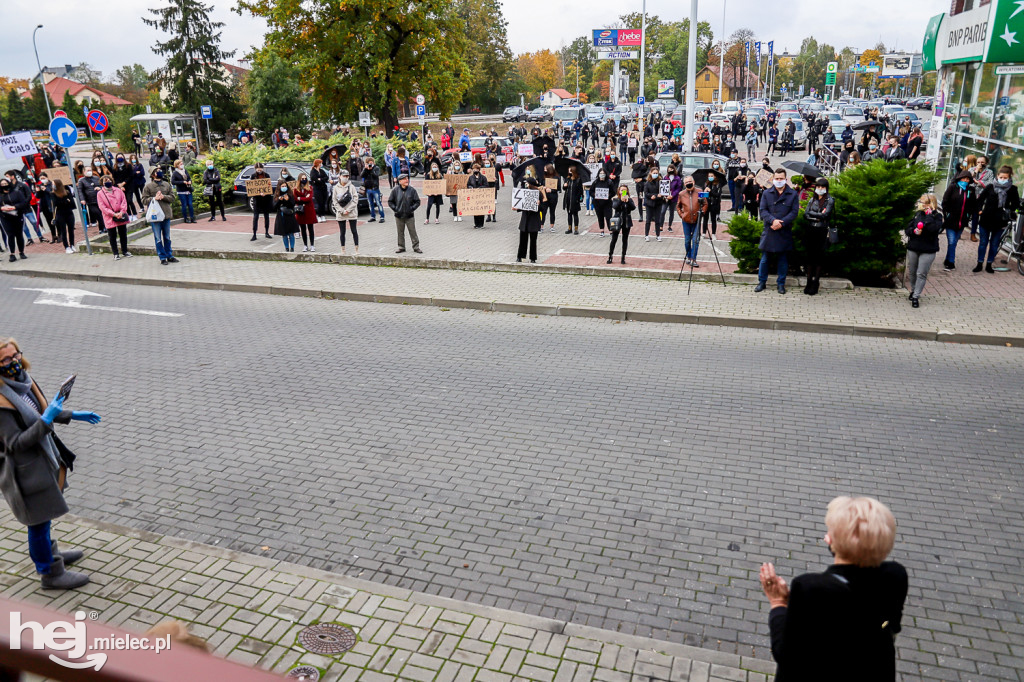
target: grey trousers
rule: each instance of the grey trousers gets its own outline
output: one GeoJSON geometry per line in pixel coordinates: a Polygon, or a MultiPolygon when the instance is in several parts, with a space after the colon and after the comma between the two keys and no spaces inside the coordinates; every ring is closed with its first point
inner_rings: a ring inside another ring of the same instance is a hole
{"type": "Polygon", "coordinates": [[[396,216],[395,218],[397,229],[398,247],[402,249],[406,249],[405,236],[405,230],[408,229],[412,242],[412,246],[414,249],[419,247],[419,240],[416,230],[414,217],[400,218],[396,216]]]}
{"type": "Polygon", "coordinates": [[[909,250],[907,252],[906,265],[908,277],[908,288],[912,293],[914,298],[918,298],[923,290],[930,270],[936,258],[937,253],[919,253],[915,251],[909,250]]]}

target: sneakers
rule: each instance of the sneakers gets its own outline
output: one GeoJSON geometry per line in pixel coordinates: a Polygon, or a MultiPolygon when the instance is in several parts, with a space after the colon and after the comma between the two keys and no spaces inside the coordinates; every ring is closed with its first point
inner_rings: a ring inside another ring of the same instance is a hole
{"type": "Polygon", "coordinates": [[[74,249],[70,247],[66,247],[65,252],[68,254],[72,254],[74,253],[74,249]]]}
{"type": "Polygon", "coordinates": [[[168,263],[166,259],[161,259],[160,262],[161,265],[167,265],[168,263]]]}
{"type": "Polygon", "coordinates": [[[310,246],[309,249],[310,252],[315,252],[316,250],[315,246],[310,246]]]}
{"type": "Polygon", "coordinates": [[[418,247],[414,247],[413,250],[416,253],[421,254],[423,253],[421,249],[418,247]]]}
{"type": "Polygon", "coordinates": [[[550,229],[551,234],[552,233],[555,233],[556,231],[555,227],[553,225],[550,229]]]}
{"type": "Polygon", "coordinates": [[[606,235],[607,234],[603,231],[602,230],[599,234],[599,237],[605,237],[606,235]]]}
{"type": "Polygon", "coordinates": [[[649,242],[650,241],[650,237],[649,236],[645,236],[645,242],[649,242]]]}
{"type": "Polygon", "coordinates": [[[133,254],[130,252],[126,251],[124,254],[125,257],[133,257],[133,254]]]}
{"type": "Polygon", "coordinates": [[[117,261],[121,260],[121,256],[119,255],[114,255],[114,260],[117,261]]]}
{"type": "Polygon", "coordinates": [[[376,221],[376,217],[372,217],[366,222],[371,223],[375,223],[376,221]]]}
{"type": "Polygon", "coordinates": [[[662,242],[662,237],[659,236],[655,238],[657,242],[662,242]]]}
{"type": "Polygon", "coordinates": [[[306,245],[304,245],[303,250],[303,252],[307,252],[308,250],[308,246],[306,245]]]}
{"type": "Polygon", "coordinates": [[[944,265],[944,270],[947,271],[951,271],[955,270],[955,263],[945,262],[944,265]]]}

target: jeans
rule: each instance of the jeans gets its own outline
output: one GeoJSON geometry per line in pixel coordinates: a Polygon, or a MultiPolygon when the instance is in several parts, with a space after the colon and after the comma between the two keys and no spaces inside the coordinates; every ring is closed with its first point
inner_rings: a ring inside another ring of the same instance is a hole
{"type": "Polygon", "coordinates": [[[973,236],[977,234],[978,232],[980,216],[977,212],[971,215],[970,224],[971,235],[973,236]]]}
{"type": "Polygon", "coordinates": [[[381,198],[381,192],[378,190],[367,190],[366,195],[371,215],[371,218],[376,219],[376,209],[379,209],[381,218],[384,219],[384,211],[381,198]]]}
{"type": "Polygon", "coordinates": [[[585,207],[584,205],[585,210],[589,211],[593,210],[593,202],[591,193],[589,189],[586,189],[584,195],[585,207]]]}
{"type": "Polygon", "coordinates": [[[700,232],[698,228],[698,223],[690,223],[682,221],[686,257],[692,260],[696,258],[697,252],[699,246],[700,232]]]}
{"type": "Polygon", "coordinates": [[[768,276],[770,258],[773,256],[777,257],[777,284],[781,286],[785,284],[786,277],[788,272],[788,252],[771,253],[767,252],[762,252],[762,257],[759,265],[758,276],[760,283],[766,283],[768,276]]]}
{"type": "Polygon", "coordinates": [[[948,245],[945,262],[948,263],[955,264],[956,247],[963,229],[952,229],[946,228],[947,243],[948,245]]]}
{"type": "Polygon", "coordinates": [[[195,221],[193,201],[193,197],[191,193],[178,193],[179,200],[181,204],[181,210],[183,219],[191,220],[195,221]]]}
{"type": "Polygon", "coordinates": [[[911,292],[914,298],[918,298],[923,290],[926,282],[929,271],[937,255],[936,253],[919,253],[908,249],[906,263],[908,278],[908,288],[911,292]]]}
{"type": "MultiPolygon", "coordinates": [[[[37,237],[41,241],[43,237],[38,220],[34,212],[31,210],[25,214],[24,217],[35,229],[37,237]]],[[[24,234],[28,240],[32,239],[28,224],[23,223],[24,234]]]]}
{"type": "Polygon", "coordinates": [[[27,527],[28,534],[29,554],[35,565],[38,574],[48,574],[54,559],[50,534],[51,524],[50,520],[46,522],[27,527]]]}
{"type": "Polygon", "coordinates": [[[981,227],[979,234],[978,263],[982,263],[985,259],[986,247],[988,251],[987,264],[993,264],[995,259],[1003,233],[1003,228],[991,230],[981,227]]]}
{"type": "Polygon", "coordinates": [[[294,249],[296,241],[295,234],[294,233],[290,234],[282,235],[284,247],[289,250],[294,249]]]}
{"type": "Polygon", "coordinates": [[[173,252],[171,247],[170,228],[170,219],[166,218],[165,220],[158,222],[151,223],[152,232],[154,237],[157,254],[162,261],[173,257],[173,252]]]}
{"type": "Polygon", "coordinates": [[[737,204],[736,195],[736,187],[735,180],[728,180],[728,185],[731,203],[731,209],[734,213],[738,213],[739,208],[737,204]]]}

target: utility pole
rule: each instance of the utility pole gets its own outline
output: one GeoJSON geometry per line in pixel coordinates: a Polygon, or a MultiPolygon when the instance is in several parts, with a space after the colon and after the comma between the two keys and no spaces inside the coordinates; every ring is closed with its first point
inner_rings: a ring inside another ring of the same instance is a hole
{"type": "Polygon", "coordinates": [[[692,148],[695,133],[694,126],[696,91],[696,74],[697,12],[698,0],[691,0],[689,41],[688,50],[686,91],[685,95],[686,107],[683,150],[688,153],[692,148]]]}
{"type": "Polygon", "coordinates": [[[640,73],[639,96],[645,96],[645,61],[646,29],[646,0],[643,0],[642,5],[641,43],[640,68],[640,73]]]}
{"type": "MultiPolygon", "coordinates": [[[[720,50],[719,91],[719,105],[722,105],[722,98],[724,87],[724,54],[726,47],[725,29],[726,13],[726,0],[723,0],[722,42],[720,50]]],[[[691,32],[695,32],[695,28],[696,24],[695,19],[691,21],[691,32]]]]}

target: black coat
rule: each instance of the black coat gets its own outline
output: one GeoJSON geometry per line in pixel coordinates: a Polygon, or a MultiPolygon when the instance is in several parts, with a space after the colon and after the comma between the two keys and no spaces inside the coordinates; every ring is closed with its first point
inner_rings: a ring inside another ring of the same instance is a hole
{"type": "Polygon", "coordinates": [[[1020,208],[1021,202],[1017,187],[1011,184],[1007,187],[1005,203],[1003,207],[999,207],[999,195],[992,184],[987,184],[978,197],[978,204],[977,209],[980,213],[979,224],[988,231],[1003,229],[1012,220],[1013,214],[1020,208]]]}
{"type": "Polygon", "coordinates": [[[908,239],[907,249],[919,253],[937,253],[939,249],[939,236],[943,230],[943,215],[937,211],[932,211],[929,215],[920,210],[908,224],[904,231],[908,239]],[[922,233],[918,236],[914,232],[918,224],[922,222],[922,233]]]}
{"type": "Polygon", "coordinates": [[[895,635],[900,632],[902,612],[907,593],[908,579],[905,569],[897,562],[886,562],[873,568],[834,564],[823,573],[810,573],[799,576],[792,581],[788,607],[775,607],[769,615],[772,654],[777,664],[776,682],[819,682],[824,679],[834,682],[895,682],[895,635]]]}
{"type": "Polygon", "coordinates": [[[289,191],[284,199],[279,196],[274,201],[274,207],[277,212],[274,225],[274,235],[281,236],[292,234],[299,232],[299,228],[296,216],[295,217],[296,203],[293,193],[289,191]]]}
{"type": "Polygon", "coordinates": [[[74,197],[71,192],[70,188],[66,188],[64,197],[59,197],[54,194],[54,202],[55,214],[66,226],[74,226],[76,222],[75,217],[76,209],[74,197]]]}
{"type": "Polygon", "coordinates": [[[643,187],[643,203],[645,208],[656,208],[667,201],[665,197],[660,196],[661,181],[660,177],[646,182],[643,187]]]}
{"type": "Polygon", "coordinates": [[[612,210],[614,214],[621,217],[620,228],[630,229],[633,225],[632,212],[636,207],[635,203],[631,197],[624,203],[618,196],[612,200],[612,210]]]}
{"type": "Polygon", "coordinates": [[[942,198],[941,208],[945,217],[944,224],[945,229],[961,230],[970,225],[970,216],[977,212],[977,201],[973,189],[968,185],[967,189],[961,190],[955,181],[949,184],[942,198]]]}
{"type": "MultiPolygon", "coordinates": [[[[538,233],[543,230],[539,211],[520,210],[520,216],[519,231],[527,233],[538,233]]],[[[541,192],[540,203],[542,206],[545,200],[543,189],[535,186],[523,185],[530,189],[537,189],[541,192]]]]}
{"type": "Polygon", "coordinates": [[[566,182],[564,186],[563,209],[567,212],[572,213],[580,211],[584,193],[582,180],[574,180],[570,178],[566,182]]]}
{"type": "Polygon", "coordinates": [[[760,245],[760,249],[765,252],[772,253],[785,252],[793,249],[792,226],[799,213],[799,195],[793,188],[787,185],[781,194],[773,187],[767,189],[763,192],[759,209],[759,214],[764,225],[760,245]],[[781,220],[782,228],[778,230],[770,229],[774,220],[781,220]]]}

